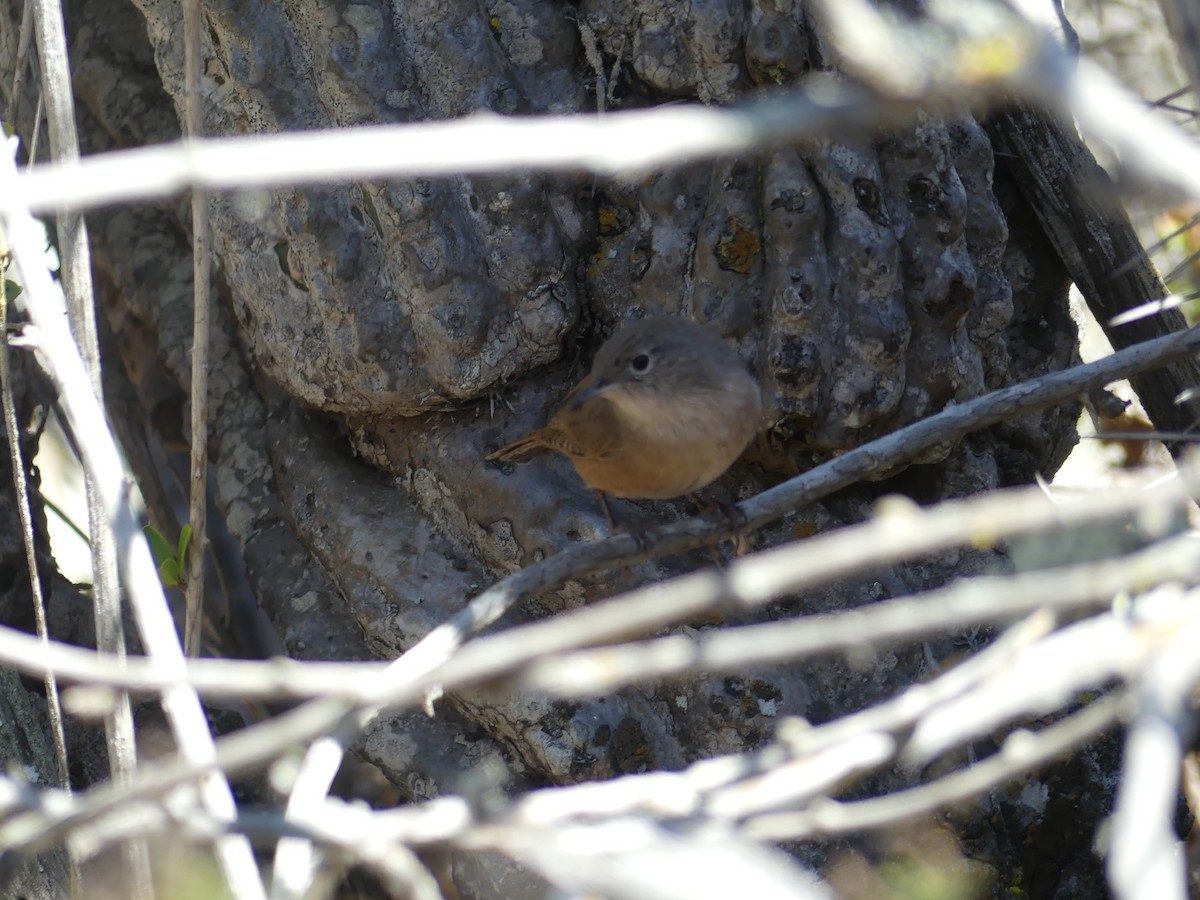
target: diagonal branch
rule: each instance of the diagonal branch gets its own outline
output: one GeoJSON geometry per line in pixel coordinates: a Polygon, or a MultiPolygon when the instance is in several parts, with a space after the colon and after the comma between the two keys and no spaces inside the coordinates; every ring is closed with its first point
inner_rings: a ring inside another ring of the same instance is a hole
{"type": "MultiPolygon", "coordinates": [[[[45,101],[52,158],[70,163],[80,156],[63,14],[59,0],[31,0],[45,101]]],[[[56,212],[58,247],[62,265],[61,275],[74,336],[85,365],[94,397],[103,405],[101,369],[88,233],[82,212],[59,208],[56,212]]],[[[93,583],[93,603],[97,648],[123,659],[126,651],[114,534],[97,485],[98,473],[85,468],[84,476],[88,510],[93,583]]],[[[127,784],[137,767],[137,751],[130,700],[127,695],[115,697],[112,713],[104,719],[112,778],[127,784]]],[[[125,850],[132,894],[137,899],[154,897],[148,847],[144,842],[131,842],[125,850]]],[[[86,436],[75,431],[77,445],[86,436]]],[[[22,265],[22,272],[27,276],[28,265],[22,265]]]]}
{"type": "MultiPolygon", "coordinates": [[[[84,467],[95,480],[96,492],[119,551],[118,562],[144,646],[176,680],[162,694],[162,703],[183,757],[204,774],[199,777],[202,800],[217,818],[233,819],[236,809],[228,782],[211,768],[215,744],[197,694],[182,680],[187,666],[154,563],[134,509],[128,480],[91,381],[66,323],[63,296],[42,263],[42,230],[29,213],[20,213],[21,183],[15,166],[10,159],[0,159],[0,194],[9,199],[0,216],[22,277],[24,301],[36,330],[40,361],[58,388],[67,421],[75,434],[87,436],[78,442],[84,467]]],[[[247,889],[246,897],[264,896],[249,843],[238,836],[221,840],[240,861],[236,868],[226,856],[230,887],[247,889]]]]}

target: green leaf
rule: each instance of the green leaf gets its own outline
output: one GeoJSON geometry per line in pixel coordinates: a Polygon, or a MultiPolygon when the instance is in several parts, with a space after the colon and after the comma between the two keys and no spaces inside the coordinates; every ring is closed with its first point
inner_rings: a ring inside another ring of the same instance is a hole
{"type": "Polygon", "coordinates": [[[23,286],[9,279],[5,279],[4,284],[5,296],[8,301],[12,301],[19,297],[23,290],[23,286]]]}
{"type": "Polygon", "coordinates": [[[181,529],[176,557],[181,566],[186,566],[188,548],[191,540],[193,529],[190,523],[185,523],[181,529]]]}
{"type": "Polygon", "coordinates": [[[178,561],[173,558],[162,561],[158,568],[158,572],[163,585],[169,587],[181,586],[181,569],[178,561]]]}
{"type": "Polygon", "coordinates": [[[156,564],[161,568],[166,562],[175,560],[174,549],[161,533],[151,525],[147,525],[143,529],[151,548],[156,564]]]}

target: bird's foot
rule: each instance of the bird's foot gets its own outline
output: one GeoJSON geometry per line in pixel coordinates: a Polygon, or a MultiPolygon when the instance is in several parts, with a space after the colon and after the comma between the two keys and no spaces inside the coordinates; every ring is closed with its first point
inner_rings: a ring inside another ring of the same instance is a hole
{"type": "Polygon", "coordinates": [[[604,512],[611,534],[625,533],[634,540],[639,554],[646,554],[650,549],[651,545],[648,530],[645,526],[639,523],[633,523],[618,525],[610,507],[607,495],[600,491],[595,491],[604,512]]]}
{"type": "MultiPolygon", "coordinates": [[[[734,550],[734,555],[739,557],[746,554],[750,548],[745,533],[748,523],[745,512],[735,503],[718,499],[706,500],[693,492],[689,496],[702,515],[717,514],[730,534],[730,541],[734,550]]],[[[709,543],[709,548],[715,562],[719,564],[719,557],[716,543],[709,543]]]]}

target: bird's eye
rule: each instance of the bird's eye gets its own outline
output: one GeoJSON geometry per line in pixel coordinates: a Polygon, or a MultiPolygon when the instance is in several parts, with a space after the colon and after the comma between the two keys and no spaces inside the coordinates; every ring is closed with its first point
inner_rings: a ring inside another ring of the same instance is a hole
{"type": "Polygon", "coordinates": [[[634,374],[641,375],[646,373],[651,368],[651,359],[648,354],[642,353],[634,357],[630,363],[630,369],[634,374]]]}

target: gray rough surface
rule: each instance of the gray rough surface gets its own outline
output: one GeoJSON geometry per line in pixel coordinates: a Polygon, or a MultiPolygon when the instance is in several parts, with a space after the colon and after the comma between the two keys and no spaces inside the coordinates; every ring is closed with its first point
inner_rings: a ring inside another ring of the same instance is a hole
{"type": "MultiPolygon", "coordinates": [[[[365,414],[414,414],[470,399],[556,356],[559,340],[578,315],[579,300],[568,264],[586,238],[581,212],[563,200],[582,179],[520,178],[421,180],[298,191],[288,189],[218,197],[211,206],[215,243],[233,290],[235,315],[258,365],[301,402],[330,411],[365,414]]],[[[532,49],[515,40],[516,59],[504,57],[481,8],[465,4],[409,3],[302,4],[207,3],[205,130],[215,135],[455,117],[486,107],[504,113],[578,110],[585,92],[554,62],[572,31],[557,4],[536,4],[530,12],[508,4],[513,18],[497,25],[545,40],[532,49]]],[[[181,12],[177,2],[140,2],[165,87],[179,106],[182,80],[181,12]]]]}
{"type": "MultiPolygon", "coordinates": [[[[1077,358],[1063,274],[993,160],[987,137],[967,110],[867,140],[818,140],[749,157],[680,166],[635,179],[524,175],[250,192],[211,200],[220,290],[214,325],[211,444],[218,511],[242,550],[245,583],[291,654],[309,659],[396,655],[495,578],[605,530],[598,506],[561,458],[502,468],[483,463],[484,454],[543,421],[620,319],[654,313],[689,315],[731,337],[764,383],[772,412],[762,444],[714,488],[718,496],[741,497],[842,450],[989,389],[1070,364],[1077,358]]],[[[601,52],[609,107],[633,107],[680,98],[720,102],[833,64],[798,4],[777,0],[691,4],[579,2],[246,3],[205,2],[206,129],[213,135],[452,117],[485,107],[506,114],[594,110],[598,83],[584,45],[601,52]]],[[[447,698],[445,719],[397,718],[380,721],[359,748],[412,798],[454,788],[488,760],[501,759],[516,779],[564,782],[664,767],[761,745],[783,714],[824,721],[894,693],[955,656],[969,635],[883,652],[868,665],[837,659],[685,684],[651,685],[580,704],[481,693],[447,698]]],[[[107,318],[155,443],[185,440],[191,281],[183,204],[100,213],[91,220],[107,318]]],[[[90,149],[138,144],[177,136],[183,70],[177,2],[95,0],[68,6],[68,25],[90,149]]],[[[1055,470],[1073,439],[1073,412],[1049,412],[946,446],[892,483],[923,500],[982,490],[1055,470]]],[[[994,555],[953,554],[773,605],[764,617],[846,608],[1005,564],[994,555]]],[[[706,564],[703,553],[570,583],[515,610],[509,620],[535,619],[623,586],[706,564]]],[[[868,485],[795,515],[757,537],[762,546],[862,518],[879,489],[868,485]]],[[[657,520],[686,513],[686,504],[616,504],[620,518],[657,520]]],[[[0,64],[11,67],[12,25],[20,4],[5,4],[0,64]]],[[[708,619],[679,626],[682,633],[719,624],[708,619]]]]}

